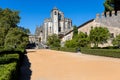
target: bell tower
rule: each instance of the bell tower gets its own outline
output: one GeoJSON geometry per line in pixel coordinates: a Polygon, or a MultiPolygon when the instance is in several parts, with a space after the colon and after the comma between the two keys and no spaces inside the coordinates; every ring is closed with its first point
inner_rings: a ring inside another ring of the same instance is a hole
{"type": "Polygon", "coordinates": [[[57,8],[55,6],[52,10],[51,15],[53,24],[52,28],[53,26],[53,32],[54,34],[58,34],[58,16],[59,12],[57,8]]]}

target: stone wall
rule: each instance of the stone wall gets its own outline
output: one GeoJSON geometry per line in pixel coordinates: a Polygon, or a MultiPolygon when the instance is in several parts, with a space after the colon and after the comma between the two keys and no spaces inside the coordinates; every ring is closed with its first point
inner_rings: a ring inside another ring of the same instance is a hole
{"type": "Polygon", "coordinates": [[[115,11],[110,12],[112,13],[108,12],[107,11],[106,16],[103,12],[102,15],[97,14],[96,16],[95,23],[99,25],[99,26],[106,27],[109,29],[110,33],[113,33],[114,35],[114,37],[119,34],[120,34],[120,11],[117,11],[116,15],[115,12],[115,11]]]}
{"type": "MultiPolygon", "coordinates": [[[[113,37],[108,40],[108,43],[103,44],[99,44],[99,48],[100,47],[112,46],[112,39],[115,37],[117,37],[115,36],[120,34],[120,10],[119,12],[118,10],[116,15],[114,11],[110,12],[112,13],[108,12],[106,14],[102,13],[101,15],[99,14],[97,14],[95,19],[93,20],[88,21],[80,26],[78,28],[78,32],[83,32],[88,34],[89,35],[91,28],[91,27],[95,28],[93,27],[101,27],[99,26],[104,27],[108,28],[109,32],[110,30],[110,33],[113,37]]],[[[92,43],[91,46],[93,46],[92,43]]]]}
{"type": "Polygon", "coordinates": [[[98,14],[97,13],[96,17],[95,21],[101,24],[102,25],[108,26],[111,27],[119,27],[120,29],[120,11],[116,11],[118,12],[116,14],[115,11],[111,11],[113,12],[107,12],[106,14],[104,13],[100,14],[102,15],[98,14]]]}

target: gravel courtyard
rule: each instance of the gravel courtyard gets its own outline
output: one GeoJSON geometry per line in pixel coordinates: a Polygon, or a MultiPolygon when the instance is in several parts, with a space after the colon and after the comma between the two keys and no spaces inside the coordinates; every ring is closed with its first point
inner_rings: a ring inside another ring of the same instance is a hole
{"type": "Polygon", "coordinates": [[[94,56],[82,54],[76,53],[65,52],[42,49],[39,49],[41,50],[27,50],[28,53],[27,54],[28,59],[31,64],[30,68],[31,70],[31,80],[120,80],[120,59],[111,58],[103,57],[94,56]]]}

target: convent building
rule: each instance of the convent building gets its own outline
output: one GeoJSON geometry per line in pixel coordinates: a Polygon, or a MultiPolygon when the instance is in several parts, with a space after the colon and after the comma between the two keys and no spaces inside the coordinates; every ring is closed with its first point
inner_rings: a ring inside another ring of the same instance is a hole
{"type": "Polygon", "coordinates": [[[60,35],[64,36],[64,34],[65,34],[73,29],[72,26],[72,20],[68,18],[66,18],[64,17],[64,13],[60,11],[60,10],[55,7],[51,10],[51,17],[44,20],[43,26],[42,24],[41,26],[36,28],[35,35],[35,39],[36,41],[34,42],[46,44],[48,36],[52,35],[53,34],[57,34],[58,36],[62,36],[60,35]]]}

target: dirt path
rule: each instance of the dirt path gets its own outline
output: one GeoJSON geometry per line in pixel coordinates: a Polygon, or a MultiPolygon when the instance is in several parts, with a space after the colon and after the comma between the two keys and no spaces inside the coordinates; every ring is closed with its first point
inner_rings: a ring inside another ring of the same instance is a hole
{"type": "Polygon", "coordinates": [[[48,50],[38,50],[32,51],[28,50],[27,49],[28,53],[27,55],[31,64],[31,66],[30,68],[32,72],[31,76],[31,80],[120,80],[120,59],[116,59],[103,57],[94,56],[86,55],[80,54],[82,55],[75,53],[76,54],[72,53],[64,52],[48,50]]]}

